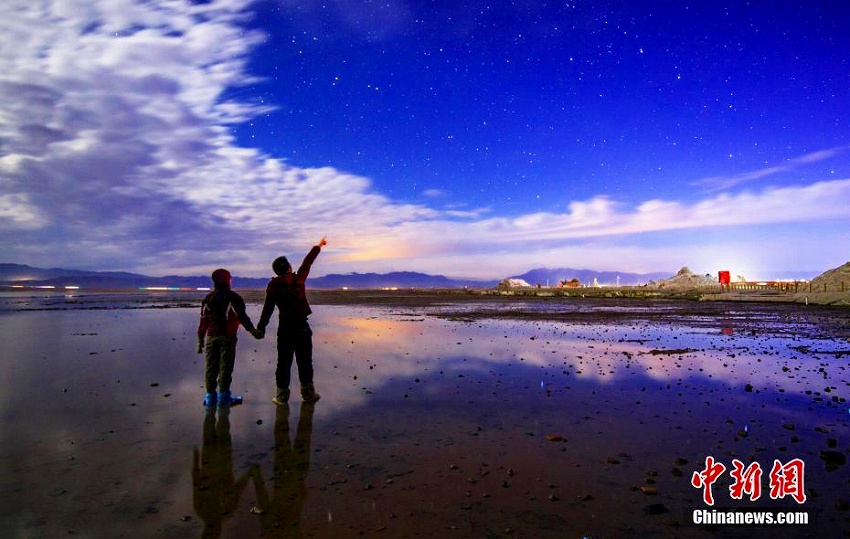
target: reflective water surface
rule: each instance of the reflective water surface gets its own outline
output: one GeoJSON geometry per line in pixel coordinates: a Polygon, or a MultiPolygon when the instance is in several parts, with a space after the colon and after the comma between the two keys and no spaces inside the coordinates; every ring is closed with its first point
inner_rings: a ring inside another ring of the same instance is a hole
{"type": "MultiPolygon", "coordinates": [[[[245,404],[211,413],[202,408],[203,357],[195,353],[196,308],[171,308],[120,308],[2,309],[0,424],[0,523],[4,537],[430,537],[447,535],[457,537],[746,537],[777,532],[754,528],[701,529],[690,523],[691,510],[705,507],[701,492],[689,483],[709,455],[731,468],[733,459],[760,463],[765,474],[763,495],[757,502],[730,498],[728,473],[713,486],[718,507],[777,508],[809,511],[810,525],[783,529],[782,537],[817,536],[848,528],[848,342],[811,326],[776,320],[767,332],[746,330],[731,313],[721,321],[696,317],[663,324],[634,320],[620,324],[433,316],[456,310],[320,305],[312,318],[318,404],[303,406],[295,391],[289,406],[274,406],[274,326],[262,342],[241,334],[232,389],[245,397],[245,404]],[[766,476],[774,460],[784,461],[804,460],[807,502],[769,499],[766,476]]],[[[256,321],[260,306],[249,304],[249,313],[256,321]]]]}

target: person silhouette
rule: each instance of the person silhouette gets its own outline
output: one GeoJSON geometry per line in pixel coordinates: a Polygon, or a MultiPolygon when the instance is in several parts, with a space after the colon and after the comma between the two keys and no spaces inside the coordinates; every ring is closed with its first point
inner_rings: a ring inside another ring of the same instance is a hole
{"type": "Polygon", "coordinates": [[[243,326],[256,338],[262,338],[262,332],[258,332],[247,314],[244,299],[231,288],[232,277],[229,271],[221,267],[213,272],[211,276],[215,288],[203,299],[197,334],[197,353],[205,355],[205,383],[206,391],[203,402],[205,407],[226,406],[241,404],[244,399],[240,396],[233,396],[230,391],[236,356],[237,337],[239,326],[243,326]]]}
{"type": "Polygon", "coordinates": [[[234,479],[231,436],[230,434],[229,407],[218,408],[218,419],[214,409],[209,409],[204,416],[202,446],[200,452],[196,446],[193,450],[192,469],[193,491],[193,503],[195,512],[204,522],[203,538],[216,538],[221,536],[224,520],[234,511],[245,488],[258,467],[254,465],[237,480],[234,479]]]}
{"type": "Polygon", "coordinates": [[[290,409],[289,403],[276,406],[276,416],[274,432],[275,449],[273,467],[271,497],[263,481],[259,480],[255,486],[257,490],[258,505],[261,510],[262,537],[302,538],[301,517],[308,493],[306,482],[310,466],[311,438],[314,403],[302,403],[298,423],[294,440],[290,443],[289,423],[290,409]]]}
{"type": "Polygon", "coordinates": [[[278,309],[279,318],[277,336],[277,362],[275,374],[276,390],[273,400],[275,404],[282,405],[288,402],[290,394],[291,369],[294,355],[301,387],[302,402],[309,403],[319,400],[320,396],[315,390],[314,381],[312,338],[313,334],[308,319],[312,311],[306,295],[306,282],[312,265],[318,256],[323,246],[328,244],[324,236],[308,253],[295,273],[289,261],[285,256],[276,258],[271,265],[276,275],[268,282],[262,313],[255,332],[251,333],[257,338],[263,338],[267,326],[275,309],[278,309]]]}

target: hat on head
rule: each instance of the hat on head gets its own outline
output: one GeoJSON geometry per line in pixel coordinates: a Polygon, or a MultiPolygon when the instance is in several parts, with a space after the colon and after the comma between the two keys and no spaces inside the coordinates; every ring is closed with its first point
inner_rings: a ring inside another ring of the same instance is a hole
{"type": "Polygon", "coordinates": [[[229,271],[223,268],[219,268],[214,271],[211,275],[211,277],[215,287],[218,288],[224,286],[229,286],[231,279],[231,275],[229,271]]]}

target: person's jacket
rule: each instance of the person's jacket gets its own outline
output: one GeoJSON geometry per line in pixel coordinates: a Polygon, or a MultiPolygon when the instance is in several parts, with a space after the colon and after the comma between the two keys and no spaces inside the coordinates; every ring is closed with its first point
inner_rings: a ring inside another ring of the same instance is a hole
{"type": "Polygon", "coordinates": [[[227,336],[236,337],[240,323],[249,331],[255,330],[253,324],[247,314],[243,298],[237,293],[228,288],[216,288],[205,297],[202,302],[200,322],[198,328],[198,337],[208,336],[212,337],[221,336],[227,336]]]}
{"type": "Polygon", "coordinates": [[[305,282],[308,276],[312,265],[320,251],[320,246],[314,246],[307,255],[296,273],[290,273],[273,277],[267,285],[265,300],[258,328],[264,330],[270,319],[276,306],[279,312],[279,329],[288,323],[306,320],[312,312],[306,296],[305,282]]]}

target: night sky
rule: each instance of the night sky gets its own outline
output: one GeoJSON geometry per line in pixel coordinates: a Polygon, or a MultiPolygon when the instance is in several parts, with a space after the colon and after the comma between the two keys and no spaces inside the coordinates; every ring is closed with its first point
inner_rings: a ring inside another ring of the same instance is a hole
{"type": "Polygon", "coordinates": [[[298,260],[324,234],[330,240],[313,274],[406,270],[471,278],[500,278],[545,266],[640,272],[677,270],[684,265],[701,274],[727,269],[750,278],[811,277],[850,259],[850,2],[636,1],[561,2],[268,0],[178,1],[0,0],[0,260],[44,267],[134,271],[155,275],[208,273],[221,265],[242,276],[268,276],[271,260],[282,253],[298,260]]]}

